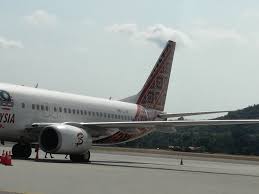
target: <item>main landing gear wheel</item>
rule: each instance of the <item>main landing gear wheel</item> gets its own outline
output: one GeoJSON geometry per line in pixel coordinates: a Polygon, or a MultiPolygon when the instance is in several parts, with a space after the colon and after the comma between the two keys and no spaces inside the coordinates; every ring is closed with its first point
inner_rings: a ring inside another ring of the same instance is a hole
{"type": "Polygon", "coordinates": [[[15,144],[12,148],[13,159],[14,158],[28,159],[30,156],[32,152],[31,145],[29,144],[15,144]]]}
{"type": "Polygon", "coordinates": [[[84,154],[77,155],[71,154],[70,156],[70,160],[73,162],[79,163],[80,162],[89,162],[90,160],[90,151],[88,151],[84,154]]]}

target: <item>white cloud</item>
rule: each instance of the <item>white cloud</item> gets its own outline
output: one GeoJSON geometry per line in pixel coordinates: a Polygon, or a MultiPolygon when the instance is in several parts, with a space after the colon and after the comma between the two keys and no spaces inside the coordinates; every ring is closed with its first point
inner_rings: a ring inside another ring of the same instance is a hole
{"type": "Polygon", "coordinates": [[[178,46],[187,46],[187,47],[191,46],[192,42],[188,34],[182,31],[167,27],[161,24],[159,24],[152,26],[148,27],[146,31],[141,32],[140,31],[138,35],[140,38],[144,38],[146,40],[154,43],[161,47],[164,47],[165,43],[169,40],[171,40],[176,41],[178,46]]]}
{"type": "Polygon", "coordinates": [[[38,10],[34,11],[31,15],[27,16],[25,16],[25,21],[30,24],[37,25],[52,25],[56,24],[57,20],[57,17],[55,15],[51,14],[46,11],[42,10],[38,10]]]}
{"type": "Polygon", "coordinates": [[[145,30],[139,30],[136,24],[115,24],[107,28],[109,31],[119,33],[124,33],[135,39],[142,39],[146,41],[154,43],[160,47],[164,47],[165,43],[169,40],[173,40],[177,42],[178,46],[190,46],[192,41],[191,40],[187,34],[179,30],[174,29],[169,27],[167,27],[161,24],[159,24],[147,27],[145,30]]]}
{"type": "Polygon", "coordinates": [[[254,9],[246,9],[246,11],[245,9],[241,15],[244,17],[242,18],[251,19],[258,19],[259,17],[259,15],[258,10],[254,9]]]}
{"type": "Polygon", "coordinates": [[[3,37],[0,37],[0,48],[8,49],[9,48],[24,48],[23,44],[21,42],[12,40],[9,40],[3,37]]]}
{"type": "Polygon", "coordinates": [[[135,24],[115,24],[113,25],[108,27],[107,30],[112,32],[121,33],[125,33],[129,35],[135,35],[133,34],[138,33],[137,29],[137,25],[135,24]]]}
{"type": "Polygon", "coordinates": [[[235,29],[219,28],[213,28],[206,26],[199,26],[198,28],[194,28],[188,31],[188,33],[183,31],[166,26],[162,24],[158,24],[150,26],[143,30],[139,30],[137,24],[115,24],[107,28],[110,32],[121,33],[127,34],[131,38],[143,40],[154,43],[160,47],[164,47],[165,43],[169,40],[172,40],[177,42],[178,47],[185,47],[194,48],[198,45],[202,43],[209,43],[209,44],[213,41],[225,41],[237,43],[245,43],[247,40],[239,33],[235,29]]]}
{"type": "Polygon", "coordinates": [[[193,35],[195,39],[202,39],[205,41],[216,41],[225,40],[232,41],[238,43],[245,43],[246,41],[244,37],[239,33],[233,29],[215,28],[203,28],[205,29],[200,29],[194,30],[193,35]]]}

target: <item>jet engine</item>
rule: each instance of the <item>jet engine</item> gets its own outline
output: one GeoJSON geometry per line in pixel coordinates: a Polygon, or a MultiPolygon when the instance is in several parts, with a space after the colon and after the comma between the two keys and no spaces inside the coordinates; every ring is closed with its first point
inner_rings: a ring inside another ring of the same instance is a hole
{"type": "Polygon", "coordinates": [[[41,149],[46,152],[64,154],[83,154],[87,152],[90,148],[92,144],[92,138],[86,131],[82,129],[77,127],[64,124],[57,124],[55,125],[51,125],[44,128],[40,134],[39,139],[39,144],[41,149]]]}

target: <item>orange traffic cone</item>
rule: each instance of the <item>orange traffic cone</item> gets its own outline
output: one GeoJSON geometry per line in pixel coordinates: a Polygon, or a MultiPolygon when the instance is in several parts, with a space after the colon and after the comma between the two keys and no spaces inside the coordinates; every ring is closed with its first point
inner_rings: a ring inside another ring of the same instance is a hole
{"type": "Polygon", "coordinates": [[[183,165],[183,159],[181,157],[180,165],[183,165]]]}
{"type": "Polygon", "coordinates": [[[11,151],[9,151],[8,154],[7,159],[8,157],[7,163],[6,161],[6,165],[11,166],[12,166],[12,162],[11,151]]]}
{"type": "Polygon", "coordinates": [[[36,145],[35,149],[36,155],[35,160],[39,160],[39,145],[36,145]]]}
{"type": "Polygon", "coordinates": [[[3,164],[4,166],[5,162],[5,151],[3,150],[1,158],[1,164],[3,164]]]}
{"type": "Polygon", "coordinates": [[[8,161],[9,163],[8,159],[9,160],[8,154],[7,150],[5,154],[4,165],[8,165],[8,161]]]}
{"type": "Polygon", "coordinates": [[[6,150],[5,157],[5,165],[8,165],[9,161],[9,159],[8,152],[6,150]]]}

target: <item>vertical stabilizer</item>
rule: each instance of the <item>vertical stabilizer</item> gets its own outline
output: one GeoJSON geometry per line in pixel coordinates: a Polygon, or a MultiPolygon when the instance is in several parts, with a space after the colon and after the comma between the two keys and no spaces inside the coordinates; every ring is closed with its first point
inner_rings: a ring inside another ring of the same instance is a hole
{"type": "Polygon", "coordinates": [[[141,90],[137,95],[129,97],[123,100],[124,101],[134,103],[141,105],[146,108],[155,109],[163,112],[166,99],[168,86],[169,82],[172,65],[173,58],[176,44],[175,42],[169,40],[166,45],[163,51],[157,61],[153,69],[146,82],[141,90]]]}

